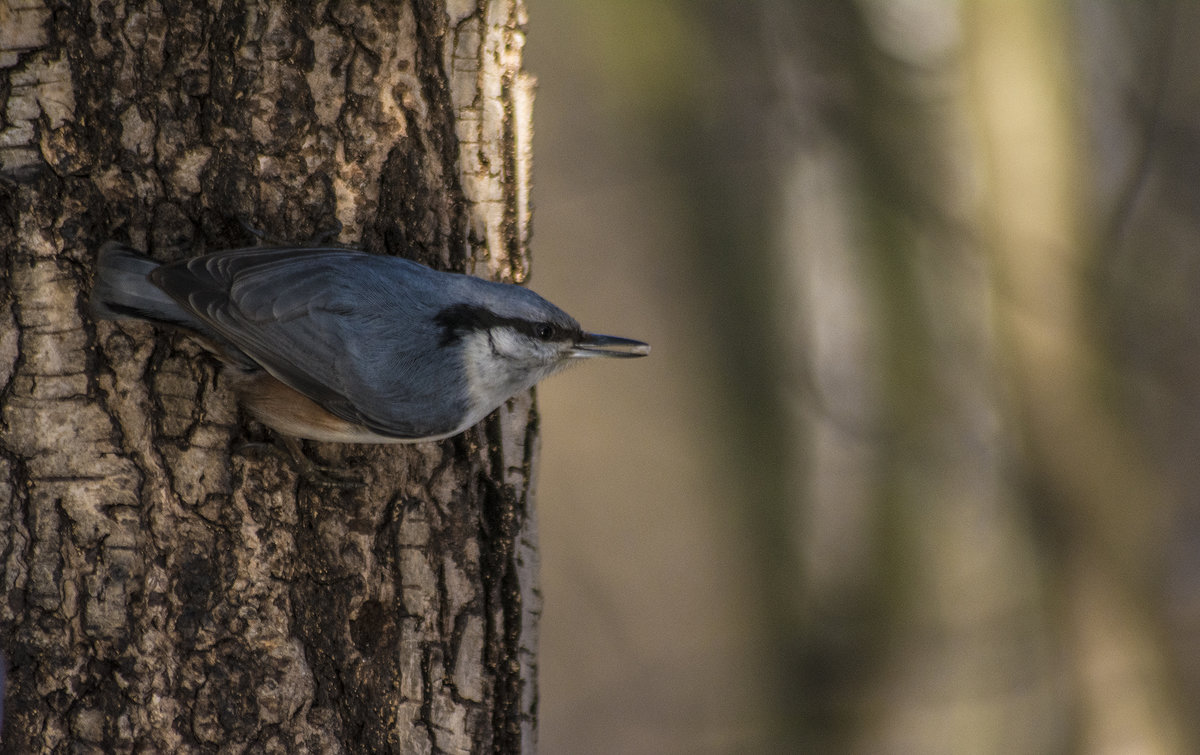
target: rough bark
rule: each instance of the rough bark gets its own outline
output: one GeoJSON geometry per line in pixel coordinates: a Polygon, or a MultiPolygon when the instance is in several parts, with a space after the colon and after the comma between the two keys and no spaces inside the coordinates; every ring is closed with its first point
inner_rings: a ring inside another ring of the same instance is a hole
{"type": "Polygon", "coordinates": [[[138,323],[94,323],[85,309],[95,248],[107,238],[122,239],[164,261],[248,241],[236,220],[244,217],[276,237],[299,241],[341,222],[344,241],[451,269],[518,282],[526,278],[528,128],[532,83],[521,70],[524,12],[521,0],[378,2],[7,2],[0,6],[0,540],[0,644],[9,660],[3,752],[253,751],[286,752],[512,752],[533,750],[535,733],[536,555],[532,487],[537,422],[532,396],[514,398],[479,427],[447,441],[399,447],[308,445],[309,455],[365,479],[365,489],[331,491],[306,484],[283,460],[245,449],[270,435],[240,415],[216,361],[193,342],[138,323]]]}

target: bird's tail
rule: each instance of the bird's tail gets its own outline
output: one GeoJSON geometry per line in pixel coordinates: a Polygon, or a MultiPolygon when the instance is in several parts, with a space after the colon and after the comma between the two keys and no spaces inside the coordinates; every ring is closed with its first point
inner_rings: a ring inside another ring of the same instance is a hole
{"type": "Polygon", "coordinates": [[[134,318],[188,327],[194,326],[194,320],[164,292],[149,280],[147,275],[160,265],[115,241],[109,241],[102,246],[98,253],[95,282],[91,294],[90,304],[93,315],[100,319],[119,319],[134,318]]]}
{"type": "Polygon", "coordinates": [[[245,371],[261,370],[254,361],[242,351],[182,307],[148,278],[160,264],[115,241],[109,241],[100,248],[97,259],[95,280],[90,297],[90,306],[93,316],[98,319],[138,319],[182,328],[200,338],[201,343],[227,362],[245,371]]]}

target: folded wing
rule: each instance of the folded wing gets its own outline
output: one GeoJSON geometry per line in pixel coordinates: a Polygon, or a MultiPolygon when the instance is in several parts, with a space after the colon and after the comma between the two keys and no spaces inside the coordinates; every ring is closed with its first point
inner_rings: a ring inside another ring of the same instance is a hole
{"type": "Polygon", "coordinates": [[[454,404],[458,397],[441,395],[432,379],[447,356],[436,348],[438,333],[432,326],[431,292],[442,274],[406,260],[343,249],[252,248],[226,251],[163,266],[152,273],[150,279],[184,308],[240,349],[271,374],[339,417],[393,438],[418,438],[449,433],[459,412],[454,404]]]}

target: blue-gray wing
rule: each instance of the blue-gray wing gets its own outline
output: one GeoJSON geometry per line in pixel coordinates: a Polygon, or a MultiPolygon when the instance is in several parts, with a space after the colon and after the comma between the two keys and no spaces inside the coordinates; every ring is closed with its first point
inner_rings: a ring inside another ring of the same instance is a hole
{"type": "Polygon", "coordinates": [[[153,272],[151,280],[185,308],[287,385],[304,394],[335,415],[392,438],[419,438],[451,432],[462,415],[465,397],[443,392],[447,356],[437,346],[440,334],[433,322],[438,277],[447,275],[406,260],[335,248],[251,248],[225,251],[166,265],[153,272]]]}

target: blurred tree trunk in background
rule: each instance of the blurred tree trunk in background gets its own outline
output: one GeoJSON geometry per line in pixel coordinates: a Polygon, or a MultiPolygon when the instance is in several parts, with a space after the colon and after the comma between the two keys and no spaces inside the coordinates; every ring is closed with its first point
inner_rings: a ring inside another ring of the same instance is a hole
{"type": "MultiPolygon", "coordinates": [[[[797,664],[778,680],[790,705],[779,718],[791,741],[820,751],[917,752],[1193,752],[1197,722],[1171,638],[1166,555],[1176,503],[1120,388],[1152,363],[1126,363],[1105,329],[1123,300],[1103,289],[1112,259],[1109,218],[1125,210],[1096,187],[1090,149],[1119,133],[1150,131],[1154,87],[1128,73],[1104,93],[1084,85],[1123,49],[1119,71],[1136,70],[1142,53],[1158,67],[1163,38],[1147,33],[1171,28],[1146,20],[1164,7],[1096,3],[1081,7],[1029,1],[965,4],[773,3],[766,33],[782,95],[776,114],[795,161],[777,175],[786,212],[783,263],[791,270],[777,294],[783,304],[792,352],[782,382],[796,392],[795,489],[802,503],[794,526],[802,590],[777,597],[796,611],[774,615],[792,628],[772,633],[797,664]]],[[[1143,183],[1135,158],[1117,171],[1127,183],[1143,183]]],[[[1183,323],[1195,318],[1195,305],[1176,314],[1183,323]]],[[[1177,399],[1194,402],[1195,381],[1177,399]]],[[[1175,577],[1193,585],[1200,572],[1175,577]]]]}
{"type": "MultiPolygon", "coordinates": [[[[734,595],[696,568],[653,624],[594,599],[595,611],[631,636],[602,626],[588,645],[604,673],[579,681],[565,736],[595,754],[654,735],[694,751],[842,752],[968,753],[1125,752],[1190,753],[1200,749],[1200,384],[1200,46],[1200,5],[1175,0],[1060,2],[986,0],[968,3],[874,0],[700,0],[574,0],[580,42],[564,55],[573,76],[563,90],[590,93],[563,130],[606,147],[612,162],[559,183],[603,225],[612,185],[635,184],[637,223],[596,238],[644,250],[671,275],[649,282],[662,312],[683,313],[672,325],[673,394],[698,393],[679,423],[695,430],[695,463],[729,486],[661,515],[695,523],[704,500],[719,523],[705,548],[645,535],[681,573],[728,548],[751,575],[734,595]],[[760,665],[679,643],[681,660],[665,652],[689,590],[745,612],[709,631],[743,640],[760,665]],[[724,684],[652,694],[670,666],[747,666],[743,676],[763,688],[745,716],[724,684]],[[653,648],[658,665],[627,649],[653,648]]],[[[625,605],[646,557],[610,570],[611,551],[601,551],[588,574],[625,605]]],[[[670,474],[654,459],[646,476],[670,474]]]]}
{"type": "Polygon", "coordinates": [[[0,645],[10,661],[3,736],[4,752],[83,752],[237,750],[288,752],[533,751],[535,734],[536,530],[531,489],[537,428],[531,397],[519,396],[473,431],[443,442],[400,447],[310,445],[309,453],[366,481],[363,490],[314,489],[279,460],[235,451],[266,434],[240,420],[216,362],[193,342],[135,323],[93,323],[85,310],[89,276],[97,246],[115,236],[166,260],[247,241],[236,218],[249,218],[273,236],[300,241],[339,222],[365,248],[493,278],[522,281],[527,271],[530,81],[521,70],[524,12],[521,0],[410,3],[147,3],[0,4],[0,426],[0,549],[5,600],[0,608],[0,645]]]}
{"type": "MultiPolygon", "coordinates": [[[[1134,428],[1105,395],[1121,369],[1101,340],[1110,298],[1094,284],[1106,262],[1102,247],[1114,208],[1099,205],[1091,164],[1080,72],[1088,55],[1103,55],[1108,42],[1095,38],[1096,48],[1072,44],[1085,19],[1038,1],[975,3],[964,16],[969,82],[983,177],[981,238],[994,266],[998,339],[1004,351],[1006,384],[1012,389],[1010,422],[1019,429],[1023,475],[1037,495],[1030,502],[1059,539],[1044,562],[1070,677],[1066,679],[1077,724],[1073,745],[1086,752],[1132,749],[1153,752],[1195,752],[1184,714],[1195,715],[1194,705],[1178,695],[1180,678],[1166,642],[1169,617],[1163,612],[1164,545],[1173,502],[1134,428]],[[1076,48],[1084,60],[1069,57],[1076,48]]],[[[1114,3],[1108,13],[1124,12],[1114,3]]]]}

